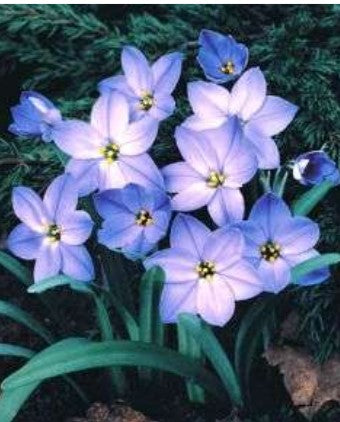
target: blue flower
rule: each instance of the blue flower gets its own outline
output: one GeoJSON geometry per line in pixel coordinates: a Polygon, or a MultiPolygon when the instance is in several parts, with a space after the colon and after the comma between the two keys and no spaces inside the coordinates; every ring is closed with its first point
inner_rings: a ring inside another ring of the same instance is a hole
{"type": "Polygon", "coordinates": [[[294,160],[293,173],[294,178],[304,185],[315,185],[327,180],[336,185],[340,183],[340,172],[335,163],[325,152],[320,150],[321,151],[312,151],[300,155],[294,160]]]}
{"type": "MultiPolygon", "coordinates": [[[[314,248],[320,236],[318,225],[309,219],[301,216],[293,217],[288,207],[282,199],[272,193],[268,193],[260,198],[253,206],[248,221],[239,222],[233,225],[242,230],[246,241],[245,256],[258,270],[263,282],[265,291],[277,293],[286,287],[291,281],[291,268],[304,261],[319,255],[314,248]]],[[[300,281],[300,285],[311,285],[320,283],[329,277],[328,267],[307,274],[300,281]]]]}
{"type": "Polygon", "coordinates": [[[129,102],[130,109],[130,113],[132,120],[137,120],[147,115],[152,117],[158,121],[165,119],[173,113],[175,106],[175,101],[171,95],[177,83],[180,76],[183,57],[181,53],[173,53],[162,56],[151,66],[142,52],[133,46],[128,46],[123,48],[121,59],[124,75],[115,76],[105,79],[99,83],[98,90],[102,93],[108,90],[116,90],[126,96],[129,102]]]}
{"type": "Polygon", "coordinates": [[[184,161],[168,165],[163,170],[167,190],[172,193],[176,193],[172,199],[172,206],[175,211],[192,211],[207,205],[209,214],[217,225],[222,226],[236,220],[242,219],[244,214],[244,199],[240,189],[242,185],[251,180],[258,168],[257,160],[254,154],[241,139],[241,133],[239,123],[236,118],[230,118],[224,125],[217,129],[207,130],[200,133],[181,127],[177,128],[175,135],[177,144],[184,161]]]}
{"type": "Polygon", "coordinates": [[[170,248],[157,252],[145,260],[144,265],[148,269],[156,265],[162,267],[165,273],[165,285],[162,293],[160,307],[161,317],[164,322],[175,322],[179,313],[186,312],[200,315],[206,321],[211,324],[221,326],[227,323],[234,313],[235,301],[248,299],[257,295],[263,290],[262,283],[254,267],[242,257],[244,248],[244,238],[239,230],[231,228],[221,228],[212,232],[202,223],[193,217],[188,215],[179,214],[175,219],[171,228],[170,241],[170,248]]]}
{"type": "Polygon", "coordinates": [[[17,135],[24,136],[39,136],[46,142],[51,142],[51,129],[54,125],[62,120],[60,112],[54,105],[53,103],[44,96],[36,92],[30,91],[26,91],[21,94],[20,100],[20,104],[11,108],[11,111],[14,122],[9,127],[9,131],[17,135]]]}
{"type": "Polygon", "coordinates": [[[88,281],[94,279],[94,272],[92,260],[83,243],[88,239],[92,231],[93,223],[89,215],[85,211],[76,210],[78,197],[74,185],[74,181],[70,175],[63,175],[56,178],[46,190],[43,200],[31,189],[24,187],[18,187],[13,190],[12,202],[15,214],[22,222],[10,233],[7,244],[10,251],[21,258],[29,260],[35,259],[34,274],[34,281],[36,282],[62,273],[77,280],[88,281]]]}
{"type": "Polygon", "coordinates": [[[65,169],[74,177],[80,195],[86,195],[96,190],[103,190],[123,187],[129,183],[136,183],[154,188],[163,189],[163,179],[155,164],[146,152],[151,146],[157,135],[158,123],[153,119],[147,116],[135,122],[129,122],[129,110],[127,100],[122,94],[112,91],[106,91],[95,103],[92,109],[90,123],[74,120],[63,121],[55,127],[52,133],[53,139],[59,148],[72,157],[65,169]]]}
{"type": "Polygon", "coordinates": [[[171,210],[170,201],[167,195],[163,192],[159,190],[146,189],[135,184],[131,184],[122,189],[111,189],[95,195],[94,200],[97,211],[104,220],[102,227],[98,233],[98,241],[106,246],[110,249],[121,249],[124,254],[132,259],[139,258],[147,253],[155,246],[158,241],[166,235],[171,215],[171,210]]]}
{"type": "Polygon", "coordinates": [[[198,57],[198,61],[208,79],[217,83],[224,83],[229,81],[240,75],[246,66],[248,61],[248,50],[246,46],[236,42],[231,35],[225,35],[209,30],[202,30],[199,37],[199,41],[200,47],[198,57]]]}

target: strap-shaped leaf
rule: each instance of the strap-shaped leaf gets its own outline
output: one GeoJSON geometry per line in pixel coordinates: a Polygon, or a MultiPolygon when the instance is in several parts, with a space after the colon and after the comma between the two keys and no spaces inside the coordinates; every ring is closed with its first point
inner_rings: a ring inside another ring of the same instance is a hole
{"type": "Polygon", "coordinates": [[[314,257],[299,264],[292,269],[291,274],[292,283],[299,284],[300,278],[309,273],[316,270],[327,267],[331,265],[334,265],[340,262],[340,253],[327,253],[314,257]]]}
{"type": "Polygon", "coordinates": [[[35,354],[35,352],[31,350],[24,347],[14,345],[10,344],[0,343],[0,356],[6,356],[19,357],[29,359],[35,354]]]}
{"type": "Polygon", "coordinates": [[[236,406],[243,406],[243,402],[239,383],[237,377],[228,357],[209,326],[201,320],[198,316],[191,314],[181,314],[178,318],[179,322],[197,342],[201,347],[204,353],[210,361],[222,381],[224,386],[228,393],[232,402],[236,406]]]}
{"type": "Polygon", "coordinates": [[[294,202],[292,206],[292,210],[294,215],[299,215],[303,216],[308,215],[319,202],[326,196],[329,191],[334,186],[333,182],[325,181],[320,184],[314,186],[306,192],[298,199],[294,202]]]}
{"type": "Polygon", "coordinates": [[[12,274],[22,283],[27,286],[29,286],[32,282],[32,278],[30,273],[28,269],[24,266],[15,258],[2,251],[0,251],[0,265],[12,274]]]}
{"type": "Polygon", "coordinates": [[[174,351],[154,345],[141,342],[122,341],[100,342],[92,342],[70,345],[65,343],[57,347],[47,348],[16,372],[3,381],[2,387],[5,391],[18,389],[33,383],[37,383],[49,378],[87,369],[111,366],[145,366],[169,372],[191,379],[218,397],[224,398],[222,387],[217,379],[209,372],[200,366],[196,361],[181,355],[174,351]]]}
{"type": "Polygon", "coordinates": [[[92,293],[90,287],[86,283],[75,280],[67,276],[63,275],[58,275],[46,279],[32,285],[28,289],[28,293],[35,293],[39,294],[51,289],[67,285],[71,287],[74,290],[85,293],[92,293]]]}

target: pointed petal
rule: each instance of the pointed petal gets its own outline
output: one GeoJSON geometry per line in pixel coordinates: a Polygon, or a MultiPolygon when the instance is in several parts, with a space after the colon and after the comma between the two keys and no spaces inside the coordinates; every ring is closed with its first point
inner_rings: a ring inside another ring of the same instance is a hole
{"type": "Polygon", "coordinates": [[[117,161],[110,163],[104,160],[100,160],[98,168],[98,187],[99,191],[104,191],[109,189],[113,189],[122,188],[129,182],[125,175],[122,169],[123,165],[121,161],[117,161]]]}
{"type": "Polygon", "coordinates": [[[165,94],[171,94],[175,88],[180,76],[183,58],[183,54],[176,52],[161,56],[152,66],[152,71],[154,83],[154,88],[155,92],[165,94]]]}
{"type": "Polygon", "coordinates": [[[162,171],[165,181],[166,189],[168,192],[175,193],[187,188],[198,181],[202,180],[202,176],[194,170],[185,162],[179,162],[170,164],[163,168],[162,171]]]}
{"type": "Polygon", "coordinates": [[[188,84],[188,96],[190,104],[195,114],[202,118],[206,119],[224,117],[228,114],[228,109],[230,97],[228,90],[215,84],[201,81],[193,82],[188,84]]]}
{"type": "Polygon", "coordinates": [[[208,205],[208,211],[211,217],[215,223],[219,226],[223,226],[237,220],[242,220],[244,213],[245,206],[243,196],[239,189],[222,188],[218,188],[215,193],[213,197],[210,201],[208,205]]]}
{"type": "Polygon", "coordinates": [[[61,244],[62,266],[62,272],[66,275],[76,280],[83,281],[87,282],[93,280],[95,276],[93,263],[90,255],[87,250],[84,246],[75,246],[71,245],[61,244]]]}
{"type": "Polygon", "coordinates": [[[170,237],[170,243],[172,248],[177,248],[186,250],[192,254],[194,254],[198,259],[202,256],[203,252],[203,248],[206,241],[211,232],[210,229],[201,222],[195,218],[189,215],[179,214],[175,218],[172,225],[170,237]]]}
{"type": "Polygon", "coordinates": [[[113,90],[117,91],[124,95],[130,99],[136,98],[136,95],[129,86],[124,75],[117,75],[115,76],[109,77],[99,82],[98,87],[100,94],[103,94],[108,91],[113,90]]]}
{"type": "Polygon", "coordinates": [[[105,140],[90,124],[77,120],[70,120],[66,121],[63,121],[55,126],[52,132],[52,137],[59,148],[67,154],[77,159],[87,159],[98,158],[102,156],[100,148],[106,144],[105,140]]]}
{"type": "Polygon", "coordinates": [[[259,258],[261,257],[259,248],[268,240],[265,233],[260,225],[254,223],[250,221],[242,221],[233,223],[232,227],[236,227],[236,228],[240,229],[245,239],[245,247],[244,256],[251,258],[259,258]]]}
{"type": "Polygon", "coordinates": [[[52,277],[58,274],[61,270],[62,262],[60,248],[60,242],[50,244],[43,244],[39,251],[35,264],[34,269],[34,281],[38,282],[44,279],[52,277]]]}
{"type": "Polygon", "coordinates": [[[102,229],[98,230],[98,242],[106,246],[111,249],[123,248],[131,244],[135,241],[142,229],[135,224],[135,216],[131,213],[124,213],[126,212],[117,213],[109,219],[105,220],[102,225],[102,229]]]}
{"type": "Polygon", "coordinates": [[[171,202],[174,210],[179,211],[192,211],[200,208],[208,204],[211,199],[214,196],[215,190],[207,186],[205,181],[200,181],[193,184],[182,190],[173,197],[171,202]]]}
{"type": "Polygon", "coordinates": [[[100,160],[83,160],[71,159],[68,163],[66,167],[66,172],[71,174],[74,180],[77,191],[79,196],[85,196],[94,191],[98,189],[99,181],[99,166],[100,160]]]}
{"type": "Polygon", "coordinates": [[[170,116],[173,112],[175,108],[175,102],[174,98],[170,95],[164,94],[158,94],[156,93],[154,97],[155,101],[155,104],[148,112],[144,113],[149,115],[156,120],[159,121],[163,120],[170,116]]]}
{"type": "Polygon", "coordinates": [[[189,282],[187,283],[171,283],[165,285],[162,292],[160,304],[160,310],[161,318],[164,323],[173,323],[177,321],[177,316],[181,313],[188,313],[197,314],[196,300],[197,296],[196,282],[189,282]]]}
{"type": "Polygon", "coordinates": [[[274,140],[271,138],[262,134],[256,130],[250,124],[246,124],[244,128],[244,134],[249,147],[253,149],[258,161],[259,168],[264,169],[273,169],[279,167],[280,163],[280,156],[278,148],[274,140]]]}
{"type": "Polygon", "coordinates": [[[43,202],[51,217],[53,222],[58,222],[63,216],[67,212],[71,212],[75,210],[77,206],[78,198],[78,192],[75,186],[75,181],[70,174],[64,174],[54,179],[47,189],[44,196],[43,202]]]}
{"type": "Polygon", "coordinates": [[[111,190],[106,190],[97,194],[93,198],[95,207],[97,212],[102,218],[106,219],[115,218],[115,214],[127,213],[127,214],[131,213],[133,214],[132,210],[127,205],[122,197],[123,189],[109,189],[111,190]]]}
{"type": "Polygon", "coordinates": [[[275,231],[275,235],[282,248],[282,255],[297,254],[310,249],[315,246],[320,236],[320,231],[317,223],[314,222],[308,218],[304,217],[295,217],[286,221],[286,223],[281,225],[275,231]]]}
{"type": "Polygon", "coordinates": [[[183,123],[182,122],[182,127],[195,131],[201,131],[210,129],[217,128],[225,123],[227,118],[228,117],[224,116],[214,118],[210,117],[209,119],[202,118],[195,114],[194,114],[185,119],[183,123]]]}
{"type": "Polygon", "coordinates": [[[261,277],[263,285],[263,290],[269,292],[273,293],[277,293],[284,289],[288,285],[290,281],[290,267],[283,258],[279,258],[274,262],[269,262],[263,259],[261,261],[258,270],[259,274],[261,277]]]}
{"type": "Polygon", "coordinates": [[[38,256],[40,248],[42,244],[43,240],[43,235],[32,230],[24,224],[20,224],[15,227],[9,235],[7,241],[7,246],[10,251],[15,255],[23,259],[34,259],[38,256]]]}
{"type": "Polygon", "coordinates": [[[225,325],[231,318],[235,309],[235,300],[233,292],[227,283],[219,276],[215,274],[213,280],[209,281],[202,279],[199,280],[199,284],[197,292],[197,311],[202,318],[203,319],[210,324],[220,326],[225,325]]]}
{"type": "Polygon", "coordinates": [[[118,142],[128,127],[129,119],[129,106],[125,97],[116,91],[108,90],[98,98],[93,107],[91,113],[91,124],[103,137],[112,141],[118,142]]]}
{"type": "Polygon", "coordinates": [[[229,110],[230,114],[237,114],[241,119],[246,121],[251,118],[253,114],[257,112],[261,108],[264,103],[266,95],[266,82],[263,74],[259,68],[251,68],[244,73],[238,80],[233,87],[231,93],[230,106],[229,110]]]}
{"type": "Polygon", "coordinates": [[[74,245],[78,245],[82,244],[90,237],[93,227],[93,222],[91,218],[87,212],[78,210],[78,211],[71,212],[67,211],[58,222],[62,228],[61,241],[67,244],[74,245]]]}
{"type": "Polygon", "coordinates": [[[267,96],[262,108],[252,116],[249,124],[250,126],[264,135],[269,137],[277,134],[283,131],[293,119],[298,109],[298,107],[291,103],[279,97],[273,96],[267,96]]]}
{"type": "Polygon", "coordinates": [[[153,76],[148,62],[143,53],[136,48],[131,46],[128,46],[123,49],[121,58],[123,70],[128,84],[133,90],[137,96],[141,96],[147,92],[152,92],[152,80],[153,76]]]}
{"type": "Polygon", "coordinates": [[[158,129],[158,122],[147,116],[139,120],[130,124],[124,134],[123,133],[119,140],[120,152],[124,155],[138,155],[143,153],[147,151],[152,145],[157,135],[158,129]]]}
{"type": "Polygon", "coordinates": [[[51,217],[48,212],[45,206],[40,198],[32,189],[24,187],[14,187],[12,195],[12,203],[14,211],[17,217],[31,229],[40,233],[44,232],[46,225],[51,221],[51,217]]]}

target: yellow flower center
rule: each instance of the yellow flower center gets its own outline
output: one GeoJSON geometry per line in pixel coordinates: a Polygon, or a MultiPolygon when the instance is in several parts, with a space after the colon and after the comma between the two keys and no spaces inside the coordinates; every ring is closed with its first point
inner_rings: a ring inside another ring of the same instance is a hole
{"type": "Polygon", "coordinates": [[[229,60],[219,68],[222,73],[230,75],[230,74],[234,74],[235,70],[235,66],[233,62],[230,60],[229,60]]]}
{"type": "Polygon", "coordinates": [[[104,147],[102,147],[100,148],[100,152],[109,164],[117,160],[119,153],[119,147],[117,144],[113,143],[110,143],[104,147]]]}
{"type": "Polygon", "coordinates": [[[135,221],[137,225],[145,227],[150,225],[153,224],[154,221],[152,215],[146,210],[141,210],[136,214],[135,221]]]}
{"type": "Polygon", "coordinates": [[[61,228],[56,225],[56,224],[52,224],[48,226],[46,235],[49,241],[52,243],[60,241],[61,237],[61,228]]]}
{"type": "Polygon", "coordinates": [[[141,97],[139,102],[139,106],[142,110],[146,111],[150,110],[155,103],[155,101],[153,95],[149,93],[147,93],[141,97]]]}
{"type": "Polygon", "coordinates": [[[199,277],[204,279],[211,280],[216,272],[214,263],[209,261],[201,261],[196,267],[196,272],[198,273],[199,277]]]}
{"type": "Polygon", "coordinates": [[[226,179],[226,175],[223,174],[215,171],[211,171],[207,179],[206,180],[208,186],[212,188],[216,188],[223,185],[226,179]]]}
{"type": "Polygon", "coordinates": [[[268,242],[260,247],[260,252],[262,256],[265,260],[269,262],[273,262],[277,260],[279,258],[280,254],[281,248],[279,244],[271,241],[268,241],[268,242]]]}

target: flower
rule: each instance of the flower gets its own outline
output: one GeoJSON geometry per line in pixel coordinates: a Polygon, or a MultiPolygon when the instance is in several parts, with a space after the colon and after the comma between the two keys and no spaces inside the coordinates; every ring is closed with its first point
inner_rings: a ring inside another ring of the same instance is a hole
{"type": "Polygon", "coordinates": [[[320,150],[321,151],[312,151],[300,155],[294,160],[293,173],[294,178],[304,185],[312,185],[319,184],[326,180],[331,182],[335,185],[340,183],[340,172],[335,163],[324,151],[320,150]]]}
{"type": "Polygon", "coordinates": [[[176,193],[172,200],[173,209],[179,211],[192,211],[207,205],[209,214],[217,225],[221,226],[235,220],[242,219],[244,214],[244,200],[239,188],[253,177],[257,169],[257,161],[254,155],[240,138],[240,131],[239,124],[236,118],[231,118],[220,128],[198,133],[182,127],[177,128],[175,135],[180,152],[185,161],[168,165],[163,170],[167,190],[172,193],[176,193]]]}
{"type": "Polygon", "coordinates": [[[248,48],[243,44],[237,43],[231,35],[225,35],[209,30],[203,29],[200,34],[199,39],[200,47],[198,57],[197,59],[204,72],[207,79],[217,83],[223,83],[228,82],[242,73],[248,62],[248,48]]]}
{"type": "MultiPolygon", "coordinates": [[[[288,207],[282,199],[271,193],[262,196],[253,206],[248,221],[239,222],[235,226],[242,230],[246,241],[245,256],[257,269],[262,278],[265,291],[277,293],[286,287],[291,282],[291,268],[302,262],[318,255],[317,251],[313,249],[319,238],[319,226],[308,218],[299,216],[293,217],[288,207]]],[[[319,283],[325,280],[329,275],[328,268],[310,272],[300,280],[300,285],[310,285],[319,283]]]]}
{"type": "Polygon", "coordinates": [[[136,48],[131,46],[126,46],[122,52],[121,59],[124,75],[113,76],[100,82],[98,88],[101,93],[111,90],[116,90],[125,95],[128,99],[130,107],[131,118],[135,120],[148,115],[159,121],[163,120],[173,113],[175,106],[175,102],[171,94],[174,90],[180,76],[183,57],[181,53],[176,52],[162,56],[151,66],[142,52],[136,48]]]}
{"type": "Polygon", "coordinates": [[[130,184],[122,189],[113,189],[105,191],[95,195],[94,200],[97,211],[104,220],[102,227],[98,232],[98,241],[110,249],[115,249],[120,248],[124,254],[131,258],[137,258],[149,252],[161,238],[163,238],[166,234],[171,214],[170,200],[166,194],[159,190],[150,190],[134,184],[130,184]]]}
{"type": "Polygon", "coordinates": [[[94,277],[94,272],[92,260],[83,243],[88,239],[92,231],[93,223],[89,215],[85,211],[76,210],[78,196],[74,186],[74,182],[71,176],[66,174],[58,177],[49,185],[44,196],[43,200],[31,189],[24,187],[16,187],[13,191],[12,201],[15,214],[23,222],[13,229],[8,238],[7,245],[10,251],[21,258],[29,260],[35,259],[34,274],[34,281],[38,282],[61,273],[81,281],[91,281],[94,277]]]}
{"type": "Polygon", "coordinates": [[[157,252],[145,260],[144,264],[147,269],[157,265],[163,268],[166,277],[160,305],[161,317],[164,322],[175,322],[177,315],[183,312],[198,314],[210,324],[222,326],[232,317],[235,307],[235,301],[247,299],[255,296],[263,290],[261,281],[252,265],[242,259],[244,240],[240,231],[232,228],[221,228],[212,232],[202,223],[193,217],[188,215],[179,214],[175,219],[172,226],[170,237],[170,248],[157,252]]]}
{"type": "Polygon", "coordinates": [[[77,120],[71,120],[62,122],[55,127],[52,134],[55,142],[59,148],[72,157],[66,168],[67,172],[71,173],[76,181],[80,195],[86,195],[98,189],[103,190],[122,187],[129,183],[136,183],[154,188],[163,188],[163,179],[151,158],[145,152],[150,148],[157,134],[158,124],[153,118],[146,117],[136,122],[129,123],[129,114],[127,101],[123,95],[109,90],[97,100],[92,109],[90,124],[77,120]]]}
{"type": "Polygon", "coordinates": [[[298,108],[291,103],[277,96],[266,95],[266,82],[263,74],[259,68],[251,68],[244,73],[234,85],[230,93],[227,89],[212,83],[200,81],[188,83],[188,96],[194,115],[190,116],[184,123],[185,127],[199,131],[220,126],[231,116],[237,116],[240,121],[245,139],[248,145],[256,154],[261,169],[270,169],[278,167],[280,163],[279,151],[272,137],[285,129],[295,116],[298,108]]]}
{"type": "Polygon", "coordinates": [[[26,91],[21,94],[20,100],[20,104],[11,108],[11,111],[14,122],[9,127],[9,131],[16,135],[27,136],[41,136],[45,142],[51,142],[51,129],[54,125],[62,120],[60,111],[55,107],[53,103],[44,96],[36,92],[30,91],[26,91]]]}

